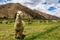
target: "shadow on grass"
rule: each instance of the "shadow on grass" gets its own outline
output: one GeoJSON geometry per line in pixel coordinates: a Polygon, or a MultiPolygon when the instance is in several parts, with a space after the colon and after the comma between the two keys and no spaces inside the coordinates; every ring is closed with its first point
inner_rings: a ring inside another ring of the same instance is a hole
{"type": "Polygon", "coordinates": [[[32,34],[32,35],[25,38],[25,40],[34,40],[36,38],[40,38],[46,34],[54,31],[60,27],[58,26],[50,28],[49,28],[45,31],[40,33],[32,34]]]}

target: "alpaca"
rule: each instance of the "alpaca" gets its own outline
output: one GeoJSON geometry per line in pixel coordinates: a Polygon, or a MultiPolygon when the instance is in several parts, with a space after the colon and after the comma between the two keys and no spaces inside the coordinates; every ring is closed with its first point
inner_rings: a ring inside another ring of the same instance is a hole
{"type": "Polygon", "coordinates": [[[24,24],[25,26],[24,20],[23,22],[22,17],[23,13],[20,11],[18,11],[17,14],[14,27],[15,31],[15,39],[17,37],[22,38],[24,29],[24,24]]]}

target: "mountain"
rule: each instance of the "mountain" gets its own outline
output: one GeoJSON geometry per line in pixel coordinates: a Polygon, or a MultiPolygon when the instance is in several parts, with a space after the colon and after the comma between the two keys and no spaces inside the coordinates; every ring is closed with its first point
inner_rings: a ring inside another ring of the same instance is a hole
{"type": "MultiPolygon", "coordinates": [[[[42,19],[49,19],[48,17],[46,18],[45,16],[41,15],[42,13],[41,14],[37,12],[36,12],[33,10],[20,4],[18,3],[7,3],[9,4],[1,5],[0,6],[0,18],[8,17],[9,18],[14,18],[14,16],[15,16],[17,11],[20,10],[25,13],[33,17],[33,18],[42,19]]],[[[58,19],[58,17],[55,17],[51,16],[54,18],[50,18],[53,19],[55,18],[58,19]]]]}
{"type": "Polygon", "coordinates": [[[10,4],[0,5],[0,17],[4,18],[2,17],[14,18],[15,15],[18,10],[20,10],[26,13],[27,14],[28,14],[35,18],[42,18],[40,19],[44,18],[42,19],[46,18],[44,17],[43,16],[38,14],[32,10],[26,7],[21,5],[22,4],[16,3],[8,3],[10,4]]]}
{"type": "Polygon", "coordinates": [[[35,0],[16,0],[18,1],[14,0],[0,0],[0,5],[6,4],[9,3],[19,3],[32,9],[35,9],[40,11],[43,10],[41,11],[48,13],[46,14],[50,13],[48,14],[53,15],[59,17],[60,17],[60,0],[37,0],[39,1],[35,0]]]}

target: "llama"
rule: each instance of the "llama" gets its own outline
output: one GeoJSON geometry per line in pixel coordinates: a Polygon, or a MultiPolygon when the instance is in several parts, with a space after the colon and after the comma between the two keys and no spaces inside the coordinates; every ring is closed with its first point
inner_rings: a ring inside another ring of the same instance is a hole
{"type": "Polygon", "coordinates": [[[15,38],[19,38],[18,37],[21,39],[23,35],[24,27],[25,24],[23,20],[22,21],[22,17],[23,13],[20,11],[18,11],[17,14],[14,27],[15,31],[15,38]]]}

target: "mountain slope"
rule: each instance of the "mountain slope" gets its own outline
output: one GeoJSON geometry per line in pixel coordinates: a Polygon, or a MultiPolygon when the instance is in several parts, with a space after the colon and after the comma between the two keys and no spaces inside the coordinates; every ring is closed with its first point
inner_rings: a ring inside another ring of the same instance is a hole
{"type": "Polygon", "coordinates": [[[51,15],[48,14],[41,11],[35,10],[33,10],[37,13],[38,13],[43,16],[47,19],[60,19],[58,17],[51,15]]]}

